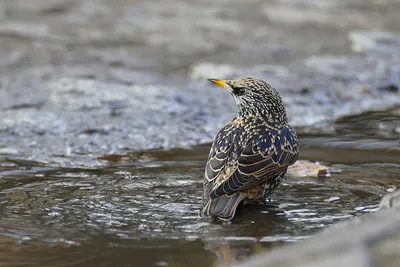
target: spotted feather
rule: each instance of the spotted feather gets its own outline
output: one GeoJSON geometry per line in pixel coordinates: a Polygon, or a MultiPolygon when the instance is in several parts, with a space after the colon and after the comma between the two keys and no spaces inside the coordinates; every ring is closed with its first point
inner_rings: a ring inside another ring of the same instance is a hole
{"type": "Polygon", "coordinates": [[[296,132],[289,126],[282,100],[277,91],[268,84],[260,80],[252,78],[245,78],[231,81],[211,80],[211,81],[227,89],[232,95],[238,107],[238,115],[218,133],[211,148],[205,170],[202,216],[214,216],[224,220],[229,220],[234,217],[237,206],[244,201],[253,201],[266,197],[280,185],[286,173],[288,166],[294,163],[297,159],[299,151],[296,132]]]}

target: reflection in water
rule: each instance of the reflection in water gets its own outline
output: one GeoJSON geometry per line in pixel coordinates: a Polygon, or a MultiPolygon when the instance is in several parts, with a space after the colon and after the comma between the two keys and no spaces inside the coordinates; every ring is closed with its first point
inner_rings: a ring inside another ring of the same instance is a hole
{"type": "Polygon", "coordinates": [[[238,211],[238,217],[231,223],[212,222],[198,217],[201,199],[202,177],[209,146],[200,146],[191,150],[153,151],[114,156],[103,156],[110,166],[100,169],[65,169],[50,168],[34,162],[0,159],[0,262],[8,266],[24,266],[28,264],[37,266],[213,266],[218,260],[228,264],[245,259],[249,256],[289,242],[297,242],[314,234],[317,230],[344,219],[376,210],[380,197],[387,192],[395,190],[400,182],[398,175],[399,161],[398,150],[382,151],[333,148],[317,147],[317,143],[331,137],[319,137],[319,142],[313,143],[311,138],[302,151],[302,157],[315,159],[323,155],[325,161],[340,172],[333,173],[331,177],[318,180],[313,177],[292,177],[285,182],[268,205],[254,205],[238,211]],[[364,155],[364,159],[380,158],[375,160],[345,162],[348,150],[364,155]]]}

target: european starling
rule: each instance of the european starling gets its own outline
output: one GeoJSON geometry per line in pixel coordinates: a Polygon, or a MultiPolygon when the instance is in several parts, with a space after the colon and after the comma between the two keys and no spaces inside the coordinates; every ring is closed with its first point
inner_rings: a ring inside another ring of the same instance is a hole
{"type": "Polygon", "coordinates": [[[289,126],[285,108],[278,92],[266,82],[255,78],[242,78],[234,80],[227,80],[209,79],[209,81],[225,89],[233,96],[238,108],[238,115],[224,127],[217,135],[211,148],[206,166],[204,183],[203,204],[200,215],[204,217],[216,217],[222,220],[231,220],[234,216],[238,205],[244,202],[261,201],[265,202],[268,197],[281,183],[286,173],[288,166],[293,164],[297,160],[299,149],[296,132],[289,126]]]}

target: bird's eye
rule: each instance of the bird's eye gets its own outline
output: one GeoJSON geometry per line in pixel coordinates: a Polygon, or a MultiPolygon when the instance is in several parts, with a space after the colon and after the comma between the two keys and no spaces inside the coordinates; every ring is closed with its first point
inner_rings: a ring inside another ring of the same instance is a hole
{"type": "Polygon", "coordinates": [[[246,90],[245,91],[245,87],[235,87],[233,88],[236,95],[240,96],[244,94],[246,90]]]}

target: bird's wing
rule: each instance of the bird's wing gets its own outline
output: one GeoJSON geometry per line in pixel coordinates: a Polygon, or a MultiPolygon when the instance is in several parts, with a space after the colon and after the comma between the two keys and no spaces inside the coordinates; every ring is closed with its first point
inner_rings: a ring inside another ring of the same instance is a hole
{"type": "MultiPolygon", "coordinates": [[[[214,183],[213,190],[210,194],[210,198],[214,198],[226,194],[248,189],[265,182],[269,179],[275,176],[277,172],[294,163],[297,159],[299,150],[297,140],[297,136],[294,130],[289,126],[279,129],[274,129],[267,126],[260,126],[256,135],[249,139],[245,148],[241,151],[236,160],[235,168],[226,174],[223,180],[218,178],[214,178],[216,182],[214,183]]],[[[218,165],[219,169],[223,165],[218,165]]],[[[226,163],[229,167],[229,162],[226,163]]],[[[220,175],[225,172],[220,172],[220,175]]]]}
{"type": "Polygon", "coordinates": [[[207,198],[216,187],[228,179],[236,169],[233,158],[237,157],[237,153],[234,151],[236,146],[233,139],[235,135],[234,130],[233,123],[231,122],[222,129],[217,135],[211,148],[205,170],[204,190],[204,194],[207,198]]]}

